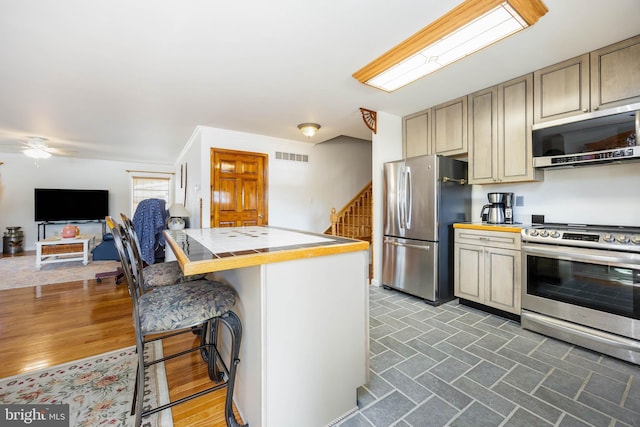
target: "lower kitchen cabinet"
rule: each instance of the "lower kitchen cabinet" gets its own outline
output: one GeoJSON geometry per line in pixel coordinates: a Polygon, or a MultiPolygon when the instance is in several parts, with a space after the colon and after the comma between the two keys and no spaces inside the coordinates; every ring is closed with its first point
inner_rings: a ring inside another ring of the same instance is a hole
{"type": "Polygon", "coordinates": [[[463,229],[455,229],[454,280],[454,292],[456,297],[471,301],[511,313],[520,315],[521,301],[521,267],[520,234],[512,232],[490,231],[463,229]]]}

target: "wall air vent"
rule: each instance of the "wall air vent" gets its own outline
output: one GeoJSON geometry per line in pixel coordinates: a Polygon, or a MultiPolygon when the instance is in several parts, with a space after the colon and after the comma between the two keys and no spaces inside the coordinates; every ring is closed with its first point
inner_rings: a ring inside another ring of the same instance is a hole
{"type": "Polygon", "coordinates": [[[283,152],[276,152],[275,154],[275,158],[279,160],[287,160],[301,162],[308,162],[308,155],[304,154],[291,153],[283,152]]]}

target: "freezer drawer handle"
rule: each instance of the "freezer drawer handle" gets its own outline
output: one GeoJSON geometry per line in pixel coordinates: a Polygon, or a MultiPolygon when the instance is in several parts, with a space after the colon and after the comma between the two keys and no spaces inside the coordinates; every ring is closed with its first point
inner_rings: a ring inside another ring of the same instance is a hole
{"type": "Polygon", "coordinates": [[[449,181],[458,183],[462,185],[464,185],[466,184],[466,180],[464,179],[457,179],[444,176],[442,179],[443,182],[449,182],[449,181]]]}
{"type": "Polygon", "coordinates": [[[406,247],[408,248],[419,249],[427,251],[431,250],[429,245],[422,245],[406,244],[391,240],[385,240],[384,243],[389,244],[396,246],[406,247]]]}

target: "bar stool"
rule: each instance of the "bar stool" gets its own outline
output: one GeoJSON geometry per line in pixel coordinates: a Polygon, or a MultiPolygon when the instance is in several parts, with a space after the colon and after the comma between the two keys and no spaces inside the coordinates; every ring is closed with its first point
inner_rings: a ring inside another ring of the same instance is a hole
{"type": "Polygon", "coordinates": [[[143,285],[145,290],[152,288],[176,284],[194,280],[200,280],[205,278],[205,274],[198,274],[185,276],[182,271],[177,261],[164,262],[145,265],[143,258],[142,260],[140,245],[133,223],[125,214],[121,213],[122,224],[129,239],[133,241],[133,248],[136,260],[140,265],[144,273],[144,281],[143,285]]]}
{"type": "Polygon", "coordinates": [[[233,413],[233,396],[242,332],[242,327],[239,317],[230,309],[235,305],[237,294],[233,288],[220,282],[205,280],[196,280],[170,286],[165,286],[146,291],[142,285],[144,272],[136,261],[133,248],[136,244],[128,238],[123,226],[115,223],[111,217],[107,217],[106,221],[113,235],[127,282],[133,306],[133,313],[138,359],[136,382],[132,405],[132,415],[136,414],[135,426],[139,427],[144,417],[222,388],[226,386],[225,419],[228,427],[241,427],[233,413]],[[142,397],[144,392],[145,369],[151,365],[191,353],[199,350],[208,366],[208,374],[211,379],[220,383],[206,389],[158,407],[144,410],[142,397]],[[148,343],[181,333],[191,332],[193,327],[202,327],[201,345],[155,360],[144,361],[144,347],[148,343]],[[231,339],[229,363],[225,363],[218,349],[218,330],[221,323],[229,332],[231,339]],[[223,381],[226,374],[227,380],[223,381]]]}

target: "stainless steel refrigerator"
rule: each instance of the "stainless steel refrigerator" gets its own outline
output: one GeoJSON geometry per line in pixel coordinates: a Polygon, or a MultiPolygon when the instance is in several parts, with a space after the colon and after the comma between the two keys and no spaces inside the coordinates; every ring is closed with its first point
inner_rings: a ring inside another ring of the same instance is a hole
{"type": "Polygon", "coordinates": [[[428,302],[436,305],[453,299],[453,223],[471,221],[471,187],[467,182],[467,162],[437,155],[426,155],[384,164],[384,226],[382,280],[383,285],[424,299],[428,302]]]}

